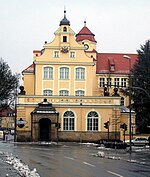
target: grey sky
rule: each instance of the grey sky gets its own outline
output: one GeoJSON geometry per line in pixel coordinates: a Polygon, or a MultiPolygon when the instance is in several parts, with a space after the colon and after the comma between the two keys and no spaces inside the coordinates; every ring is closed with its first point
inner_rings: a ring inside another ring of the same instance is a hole
{"type": "Polygon", "coordinates": [[[146,43],[144,42],[150,38],[150,0],[0,0],[0,55],[9,65],[13,72],[19,73],[31,64],[32,64],[32,51],[42,49],[45,40],[49,42],[53,40],[55,31],[59,27],[59,23],[63,16],[64,6],[66,7],[67,17],[71,24],[71,28],[77,33],[80,31],[84,24],[84,20],[86,19],[88,28],[95,34],[95,38],[97,41],[97,52],[130,53],[136,53],[136,50],[140,48],[140,45],[146,43]]]}

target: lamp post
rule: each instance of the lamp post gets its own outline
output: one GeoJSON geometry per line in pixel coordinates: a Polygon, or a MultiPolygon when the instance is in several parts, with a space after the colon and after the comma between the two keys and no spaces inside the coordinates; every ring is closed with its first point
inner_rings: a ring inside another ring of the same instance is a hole
{"type": "Polygon", "coordinates": [[[128,85],[129,89],[129,149],[131,153],[132,150],[131,142],[132,138],[132,121],[131,106],[131,57],[126,55],[124,55],[123,58],[125,58],[129,60],[129,87],[128,85]]]}

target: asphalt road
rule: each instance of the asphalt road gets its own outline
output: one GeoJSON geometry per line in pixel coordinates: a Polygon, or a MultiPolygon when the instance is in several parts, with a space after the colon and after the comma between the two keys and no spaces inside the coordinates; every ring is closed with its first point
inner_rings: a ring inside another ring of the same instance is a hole
{"type": "Polygon", "coordinates": [[[6,151],[18,156],[25,164],[28,164],[31,169],[36,168],[41,177],[116,177],[114,176],[123,177],[150,177],[150,151],[145,150],[145,151],[133,153],[131,155],[125,151],[105,150],[97,149],[97,147],[86,145],[80,145],[76,143],[61,143],[58,145],[37,145],[21,144],[23,145],[17,144],[15,145],[7,143],[0,143],[0,151],[6,151]],[[103,158],[97,156],[98,151],[105,152],[105,157],[103,158]]]}

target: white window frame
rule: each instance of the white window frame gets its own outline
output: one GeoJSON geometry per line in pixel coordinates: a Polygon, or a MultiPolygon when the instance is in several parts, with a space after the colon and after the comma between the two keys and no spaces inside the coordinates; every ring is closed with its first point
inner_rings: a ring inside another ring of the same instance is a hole
{"type": "Polygon", "coordinates": [[[97,112],[95,111],[90,111],[87,116],[87,131],[98,131],[99,127],[99,117],[97,112]]]}
{"type": "Polygon", "coordinates": [[[60,90],[59,92],[59,96],[69,96],[69,91],[67,90],[60,90]]]}
{"type": "Polygon", "coordinates": [[[121,78],[121,86],[122,88],[126,88],[127,86],[127,78],[121,78]]]}
{"type": "Polygon", "coordinates": [[[53,57],[55,58],[59,58],[60,56],[60,52],[58,51],[54,51],[54,53],[53,57]]]}
{"type": "Polygon", "coordinates": [[[120,78],[114,78],[114,86],[118,88],[120,84],[120,78]]]}
{"type": "Polygon", "coordinates": [[[51,90],[46,89],[44,90],[43,91],[43,95],[46,96],[52,96],[53,95],[53,91],[51,90]]]}
{"type": "Polygon", "coordinates": [[[44,74],[43,72],[44,78],[45,79],[53,79],[53,67],[45,66],[43,70],[44,74]]]}
{"type": "Polygon", "coordinates": [[[75,51],[70,51],[70,58],[75,58],[75,51]]]}
{"type": "Polygon", "coordinates": [[[75,90],[75,96],[85,96],[85,91],[81,90],[77,90],[76,92],[75,90]]]}
{"type": "Polygon", "coordinates": [[[69,68],[67,67],[61,67],[60,70],[60,79],[67,79],[65,80],[69,79],[69,68]]]}
{"type": "Polygon", "coordinates": [[[66,111],[63,115],[63,130],[66,131],[74,131],[75,129],[75,114],[71,111],[66,111]]]}
{"type": "Polygon", "coordinates": [[[75,72],[76,70],[76,80],[85,80],[85,68],[81,67],[77,67],[79,68],[76,68],[75,72]]]}
{"type": "Polygon", "coordinates": [[[102,88],[105,86],[105,78],[99,78],[99,87],[102,88]]]}

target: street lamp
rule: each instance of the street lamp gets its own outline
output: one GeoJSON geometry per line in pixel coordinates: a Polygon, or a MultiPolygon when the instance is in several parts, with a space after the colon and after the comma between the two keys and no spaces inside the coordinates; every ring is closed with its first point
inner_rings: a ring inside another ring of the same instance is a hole
{"type": "Polygon", "coordinates": [[[129,147],[130,153],[132,150],[131,142],[132,136],[132,121],[131,106],[131,83],[132,85],[131,80],[131,57],[127,55],[124,55],[123,58],[125,58],[129,60],[129,87],[128,85],[129,89],[129,147]]]}

